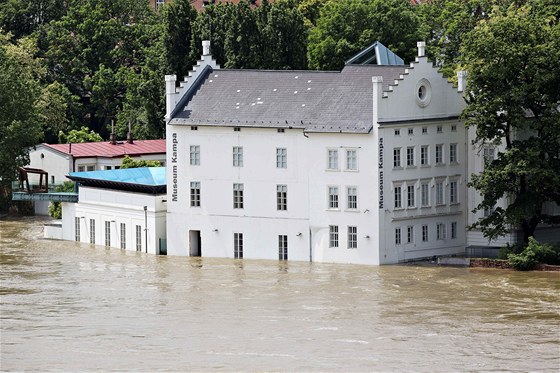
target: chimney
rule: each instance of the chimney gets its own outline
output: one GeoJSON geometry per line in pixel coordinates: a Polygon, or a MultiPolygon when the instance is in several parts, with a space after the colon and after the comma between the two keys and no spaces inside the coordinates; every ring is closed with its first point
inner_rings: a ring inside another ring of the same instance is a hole
{"type": "Polygon", "coordinates": [[[458,82],[458,86],[457,88],[458,92],[463,92],[466,90],[467,80],[466,81],[467,76],[467,72],[462,70],[457,72],[458,82]]]}
{"type": "Polygon", "coordinates": [[[116,135],[114,129],[114,121],[112,118],[111,123],[111,132],[109,142],[110,140],[110,144],[115,145],[116,145],[116,135]]]}
{"type": "Polygon", "coordinates": [[[127,142],[127,143],[132,144],[133,144],[132,130],[131,125],[131,121],[129,121],[128,125],[127,142]]]}
{"type": "Polygon", "coordinates": [[[176,85],[177,75],[165,75],[166,87],[166,119],[169,120],[171,119],[171,114],[175,106],[175,100],[176,90],[175,83],[176,85]]]}
{"type": "Polygon", "coordinates": [[[203,40],[202,42],[203,52],[203,56],[210,55],[210,41],[208,40],[203,40]]]}
{"type": "Polygon", "coordinates": [[[419,41],[418,43],[417,41],[418,53],[418,57],[424,57],[425,55],[425,42],[421,41],[419,41]]]}

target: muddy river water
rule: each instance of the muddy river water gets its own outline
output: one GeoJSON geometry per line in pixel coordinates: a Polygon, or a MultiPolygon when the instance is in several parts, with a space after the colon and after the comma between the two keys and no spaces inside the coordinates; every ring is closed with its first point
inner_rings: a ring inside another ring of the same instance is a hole
{"type": "Polygon", "coordinates": [[[71,242],[42,240],[42,220],[38,218],[0,220],[0,297],[1,334],[0,369],[4,371],[298,371],[326,371],[349,372],[389,371],[444,372],[455,371],[560,371],[560,277],[557,273],[438,267],[434,266],[365,266],[291,262],[173,257],[157,256],[71,242]]]}

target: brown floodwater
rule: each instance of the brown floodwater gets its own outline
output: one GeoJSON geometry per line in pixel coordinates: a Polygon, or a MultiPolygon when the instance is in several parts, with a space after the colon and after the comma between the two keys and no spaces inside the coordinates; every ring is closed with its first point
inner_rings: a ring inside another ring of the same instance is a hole
{"type": "Polygon", "coordinates": [[[43,218],[0,220],[1,371],[333,371],[342,372],[393,371],[439,372],[460,371],[519,371],[558,372],[560,368],[560,278],[558,273],[418,266],[370,266],[156,256],[71,242],[42,239],[43,218]]]}

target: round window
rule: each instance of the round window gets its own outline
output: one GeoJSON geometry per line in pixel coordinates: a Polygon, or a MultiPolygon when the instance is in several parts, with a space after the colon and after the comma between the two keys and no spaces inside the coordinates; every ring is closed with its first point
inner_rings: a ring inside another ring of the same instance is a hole
{"type": "Polygon", "coordinates": [[[431,97],[431,87],[430,82],[426,79],[422,79],[417,83],[416,88],[416,93],[417,91],[416,100],[417,104],[421,107],[426,107],[430,103],[431,97]]]}

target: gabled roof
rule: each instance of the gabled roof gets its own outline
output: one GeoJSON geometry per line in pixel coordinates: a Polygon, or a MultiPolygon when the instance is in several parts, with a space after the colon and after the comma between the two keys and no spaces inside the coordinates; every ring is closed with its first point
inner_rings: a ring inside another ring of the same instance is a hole
{"type": "Polygon", "coordinates": [[[171,125],[197,125],[286,128],[301,128],[308,132],[331,132],[368,133],[373,127],[373,119],[372,76],[384,76],[383,90],[388,90],[389,85],[406,71],[404,66],[355,65],[345,66],[342,72],[300,71],[232,70],[213,70],[206,72],[206,76],[188,94],[184,106],[177,111],[170,121],[171,125]]]}
{"type": "Polygon", "coordinates": [[[157,140],[135,140],[132,144],[125,142],[118,142],[114,146],[109,142],[94,142],[67,144],[42,144],[43,146],[65,154],[71,155],[75,158],[98,157],[107,158],[124,157],[125,155],[136,156],[151,154],[166,154],[166,148],[165,139],[159,139],[157,140]]]}
{"type": "Polygon", "coordinates": [[[166,167],[144,167],[142,168],[135,168],[97,171],[75,172],[70,173],[67,177],[71,180],[80,183],[80,185],[110,189],[129,191],[152,194],[159,194],[166,193],[166,167]]]}

